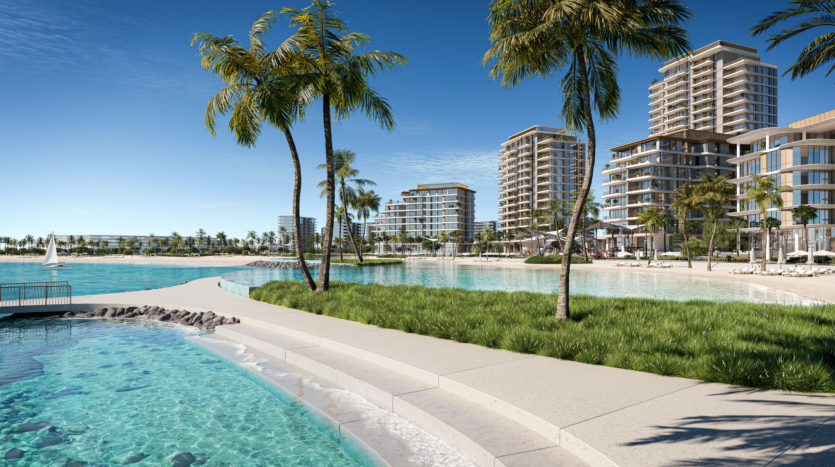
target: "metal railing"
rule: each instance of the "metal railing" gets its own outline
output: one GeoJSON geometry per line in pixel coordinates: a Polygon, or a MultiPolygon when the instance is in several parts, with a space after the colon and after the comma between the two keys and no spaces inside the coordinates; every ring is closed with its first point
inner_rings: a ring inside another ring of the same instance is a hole
{"type": "Polygon", "coordinates": [[[5,284],[0,284],[0,307],[17,306],[48,305],[71,305],[71,287],[67,281],[56,281],[52,282],[37,282],[5,284]]]}

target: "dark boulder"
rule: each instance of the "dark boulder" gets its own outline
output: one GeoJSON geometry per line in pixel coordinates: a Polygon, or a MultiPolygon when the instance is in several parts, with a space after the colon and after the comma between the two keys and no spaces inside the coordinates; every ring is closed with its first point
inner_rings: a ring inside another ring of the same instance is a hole
{"type": "Polygon", "coordinates": [[[172,316],[172,314],[171,313],[167,313],[163,315],[162,315],[157,318],[160,321],[167,321],[171,320],[172,316]]]}
{"type": "Polygon", "coordinates": [[[12,448],[5,453],[4,458],[5,460],[9,460],[18,459],[22,458],[25,453],[25,452],[20,450],[16,448],[12,448]]]}
{"type": "Polygon", "coordinates": [[[194,455],[189,452],[175,452],[175,453],[165,458],[162,465],[169,467],[187,467],[194,463],[196,459],[194,455]]]}
{"type": "Polygon", "coordinates": [[[30,422],[24,423],[18,426],[15,430],[16,433],[22,433],[38,431],[42,429],[53,425],[47,421],[41,421],[39,422],[30,422]]]}

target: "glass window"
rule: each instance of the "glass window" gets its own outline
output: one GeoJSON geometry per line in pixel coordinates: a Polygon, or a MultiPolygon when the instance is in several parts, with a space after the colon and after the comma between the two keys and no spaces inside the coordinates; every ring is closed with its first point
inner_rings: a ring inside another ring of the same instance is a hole
{"type": "Polygon", "coordinates": [[[780,151],[773,151],[768,153],[766,157],[767,157],[767,172],[775,171],[780,169],[781,162],[780,151]]]}

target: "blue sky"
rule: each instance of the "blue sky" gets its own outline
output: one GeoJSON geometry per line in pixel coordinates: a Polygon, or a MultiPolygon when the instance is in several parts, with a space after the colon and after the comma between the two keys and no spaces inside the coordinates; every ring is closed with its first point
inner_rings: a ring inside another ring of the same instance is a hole
{"type": "MultiPolygon", "coordinates": [[[[199,228],[240,238],[249,230],[276,230],[276,216],[291,213],[292,165],[284,137],[267,128],[254,149],[238,148],[225,128],[214,139],[202,126],[207,100],[221,85],[201,69],[189,43],[192,33],[230,34],[244,41],[255,17],[271,9],[308,6],[305,1],[259,2],[178,1],[164,2],[22,0],[0,3],[0,196],[4,203],[0,234],[20,238],[24,235],[44,236],[51,231],[66,234],[193,234],[199,228]]],[[[334,127],[334,145],[355,150],[362,176],[377,181],[376,191],[387,201],[419,183],[460,182],[476,190],[477,219],[497,219],[496,154],[509,134],[537,124],[563,126],[558,117],[561,101],[556,79],[534,79],[508,91],[489,79],[481,60],[488,47],[487,0],[400,2],[366,0],[336,2],[353,30],[372,35],[374,48],[402,53],[412,62],[408,67],[376,78],[373,85],[392,103],[398,127],[389,134],[359,115],[334,127]]],[[[764,37],[748,38],[748,27],[787,2],[755,0],[686,2],[697,17],[688,26],[694,48],[720,39],[758,48],[764,60],[779,66],[781,72],[791,65],[810,36],[792,40],[775,51],[765,53],[764,37]]],[[[618,120],[598,126],[598,167],[608,159],[608,148],[647,136],[647,87],[661,64],[625,56],[620,61],[620,76],[624,99],[618,120]]],[[[325,175],[314,167],[325,160],[320,104],[293,131],[303,164],[302,214],[324,223],[325,205],[315,186],[325,175]]],[[[799,81],[780,79],[779,122],[783,124],[835,108],[834,80],[819,73],[799,81]]],[[[272,47],[291,34],[285,20],[271,33],[272,47]]],[[[600,194],[600,167],[596,168],[594,186],[600,194]]]]}

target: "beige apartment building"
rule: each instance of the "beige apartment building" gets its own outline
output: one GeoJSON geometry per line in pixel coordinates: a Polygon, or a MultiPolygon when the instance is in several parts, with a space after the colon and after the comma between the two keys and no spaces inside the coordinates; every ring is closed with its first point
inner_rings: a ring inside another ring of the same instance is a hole
{"type": "MultiPolygon", "coordinates": [[[[808,252],[811,247],[812,252],[825,250],[835,252],[833,237],[835,233],[835,202],[833,198],[835,192],[835,109],[815,116],[791,123],[786,127],[777,127],[757,130],[733,137],[727,141],[735,146],[736,157],[729,162],[736,168],[736,178],[731,181],[737,185],[738,203],[737,212],[730,215],[744,217],[749,223],[748,232],[758,232],[758,223],[765,220],[754,204],[745,201],[745,187],[753,184],[752,175],[775,178],[779,185],[791,187],[791,191],[782,193],[784,205],[781,209],[775,208],[767,210],[767,216],[781,220],[781,229],[774,245],[782,245],[786,254],[800,250],[808,252]],[[807,205],[817,208],[817,219],[808,222],[808,238],[804,238],[802,225],[792,218],[792,209],[801,205],[807,205]]],[[[761,252],[760,235],[752,235],[754,249],[761,252]]],[[[768,257],[776,257],[778,252],[770,252],[766,244],[768,257]]]]}
{"type": "Polygon", "coordinates": [[[435,237],[442,232],[449,234],[455,231],[460,231],[462,239],[472,239],[474,234],[475,192],[465,185],[457,183],[439,183],[437,184],[419,184],[417,188],[401,192],[401,200],[385,203],[383,211],[374,223],[374,231],[378,234],[385,233],[390,236],[398,235],[402,227],[406,228],[409,236],[414,238],[427,237],[435,237]]]}
{"type": "Polygon", "coordinates": [[[662,80],[654,79],[649,88],[650,107],[649,116],[649,135],[676,133],[686,129],[731,134],[730,135],[777,126],[777,66],[762,62],[756,49],[724,41],[716,41],[689,54],[666,62],[659,72],[663,74],[662,80]]]}
{"type": "MultiPolygon", "coordinates": [[[[698,183],[700,173],[706,173],[716,176],[724,175],[734,179],[735,167],[729,162],[736,157],[736,147],[728,142],[730,135],[692,130],[684,130],[675,133],[654,136],[613,148],[610,162],[604,166],[602,186],[604,190],[602,196],[605,214],[603,218],[606,222],[633,229],[637,228],[637,220],[642,212],[653,206],[666,211],[673,216],[677,214],[671,209],[675,189],[687,183],[698,183]]],[[[648,234],[641,229],[638,233],[629,236],[633,246],[644,249],[648,244],[648,234]]],[[[663,230],[655,233],[654,246],[661,252],[665,241],[663,230]]],[[[688,220],[702,221],[702,212],[691,212],[688,220]]],[[[669,237],[675,232],[674,228],[668,228],[666,243],[668,250],[672,245],[669,237]]],[[[623,235],[614,239],[618,245],[608,245],[608,247],[623,246],[623,235]]],[[[728,212],[734,211],[735,206],[725,206],[728,212]]]]}
{"type": "Polygon", "coordinates": [[[535,126],[510,136],[506,142],[502,143],[503,148],[498,157],[498,184],[499,192],[498,231],[513,231],[517,229],[531,227],[531,212],[535,209],[547,209],[551,200],[560,200],[566,203],[580,189],[586,166],[586,144],[573,135],[567,133],[565,129],[547,126],[535,126]]]}

